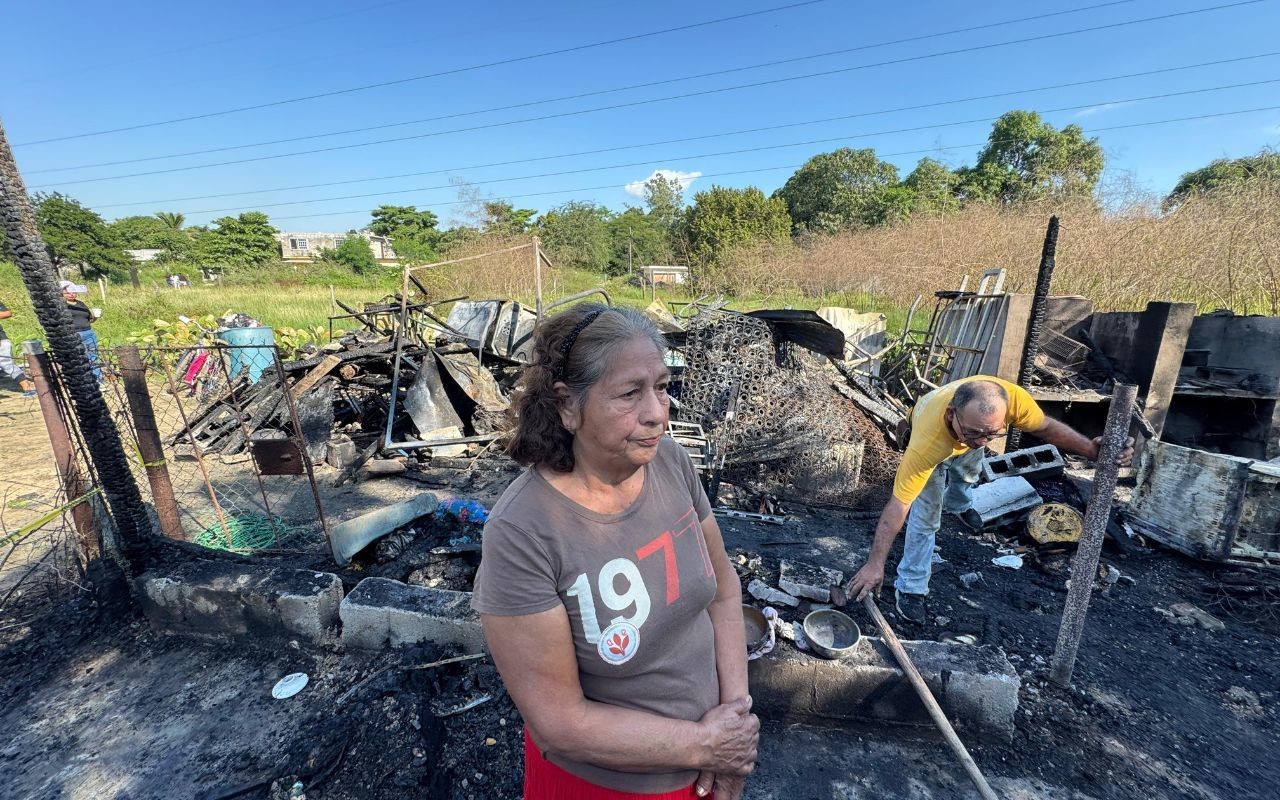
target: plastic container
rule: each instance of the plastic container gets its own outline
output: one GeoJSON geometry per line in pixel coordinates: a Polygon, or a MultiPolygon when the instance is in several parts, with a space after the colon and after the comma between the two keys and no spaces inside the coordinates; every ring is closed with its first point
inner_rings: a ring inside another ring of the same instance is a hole
{"type": "Polygon", "coordinates": [[[250,381],[256,384],[264,371],[272,367],[274,356],[274,341],[273,328],[266,326],[257,327],[225,328],[218,330],[218,337],[229,345],[228,351],[231,375],[236,377],[243,369],[248,368],[250,381]]]}

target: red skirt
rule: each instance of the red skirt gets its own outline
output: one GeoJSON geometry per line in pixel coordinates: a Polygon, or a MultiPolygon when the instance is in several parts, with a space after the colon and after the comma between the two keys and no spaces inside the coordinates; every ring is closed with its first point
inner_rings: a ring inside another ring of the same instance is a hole
{"type": "Polygon", "coordinates": [[[675,791],[655,794],[644,794],[621,791],[600,787],[572,774],[545,759],[526,729],[524,733],[525,753],[524,800],[691,800],[698,800],[695,784],[675,791]]]}

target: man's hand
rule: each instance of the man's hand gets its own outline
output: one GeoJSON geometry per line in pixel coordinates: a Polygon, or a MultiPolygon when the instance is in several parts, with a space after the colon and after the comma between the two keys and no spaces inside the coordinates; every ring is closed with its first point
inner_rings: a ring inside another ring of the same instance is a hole
{"type": "MultiPolygon", "coordinates": [[[[1123,467],[1127,467],[1131,465],[1134,453],[1135,438],[1131,437],[1127,437],[1121,452],[1117,455],[1116,462],[1117,466],[1123,467]]],[[[1090,459],[1095,461],[1100,457],[1102,436],[1094,438],[1091,442],[1093,446],[1093,452],[1090,459]]]]}
{"type": "Polygon", "coordinates": [[[850,582],[847,594],[855,600],[860,602],[869,592],[878,595],[884,580],[884,563],[875,559],[869,559],[865,565],[858,571],[850,582]]]}

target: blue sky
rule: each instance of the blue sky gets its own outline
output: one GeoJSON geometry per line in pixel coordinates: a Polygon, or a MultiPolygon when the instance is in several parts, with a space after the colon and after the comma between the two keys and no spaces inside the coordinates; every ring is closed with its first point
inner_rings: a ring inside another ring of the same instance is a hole
{"type": "Polygon", "coordinates": [[[1129,103],[1117,101],[1280,78],[1280,4],[1274,0],[1031,42],[1016,40],[1225,5],[1233,0],[1063,0],[1044,3],[866,3],[830,0],[618,43],[238,113],[42,144],[32,142],[250,106],[464,68],[784,6],[789,0],[508,3],[429,4],[404,0],[329,0],[187,4],[141,2],[18,4],[6,11],[5,83],[0,88],[0,113],[28,185],[34,191],[63,191],[111,218],[163,210],[184,212],[192,224],[259,207],[283,230],[343,230],[367,224],[368,210],[383,202],[431,208],[447,223],[458,218],[458,181],[483,194],[542,210],[569,200],[592,200],[616,209],[641,202],[626,189],[659,169],[692,176],[689,195],[714,184],[775,190],[807,157],[842,146],[871,147],[906,174],[926,154],[955,166],[972,163],[996,116],[1013,108],[1039,110],[1055,125],[1075,123],[1095,131],[1108,156],[1109,181],[1127,177],[1148,190],[1165,193],[1182,173],[1217,158],[1247,155],[1280,143],[1280,109],[1125,129],[1132,124],[1280,105],[1280,81],[1129,103]],[[449,116],[464,115],[356,133],[113,166],[87,166],[449,116]],[[1232,59],[1231,63],[889,113],[873,113],[1232,59]],[[394,137],[417,138],[302,155],[272,156],[394,137]],[[658,81],[669,83],[570,100],[542,101],[658,81]],[[949,31],[1071,10],[1053,17],[944,35],[949,31]],[[688,80],[675,79],[785,60],[789,63],[688,80]],[[766,80],[772,85],[707,92],[766,80]],[[216,162],[253,158],[249,163],[202,167],[216,162]],[[117,179],[127,173],[182,170],[117,179]]]}

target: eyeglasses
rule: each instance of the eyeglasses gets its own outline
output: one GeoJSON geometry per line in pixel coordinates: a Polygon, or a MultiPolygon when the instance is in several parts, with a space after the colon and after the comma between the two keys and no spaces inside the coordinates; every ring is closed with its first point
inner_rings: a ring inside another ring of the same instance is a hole
{"type": "Polygon", "coordinates": [[[957,429],[962,441],[976,441],[981,440],[992,441],[1007,436],[1008,430],[1002,430],[994,432],[976,431],[971,431],[963,429],[957,429]]]}

